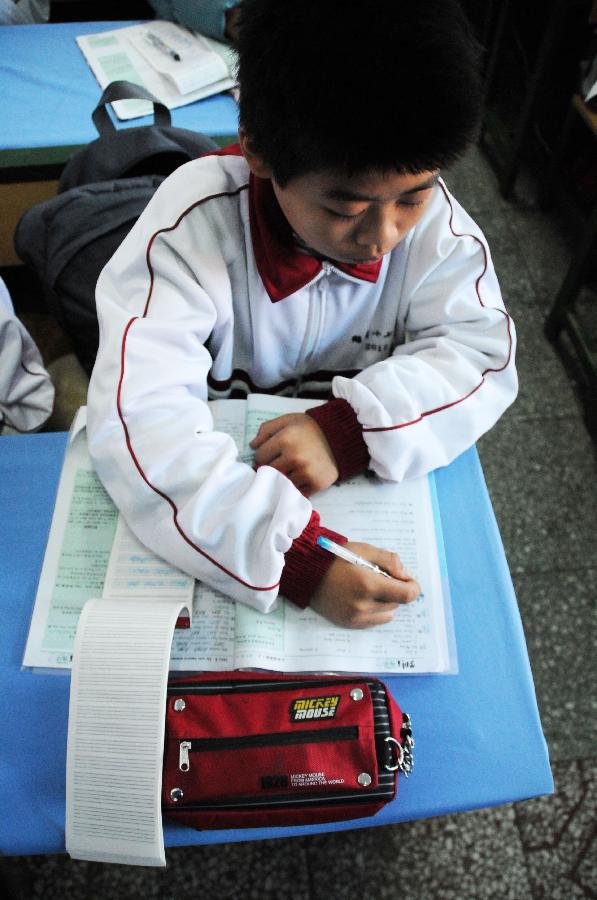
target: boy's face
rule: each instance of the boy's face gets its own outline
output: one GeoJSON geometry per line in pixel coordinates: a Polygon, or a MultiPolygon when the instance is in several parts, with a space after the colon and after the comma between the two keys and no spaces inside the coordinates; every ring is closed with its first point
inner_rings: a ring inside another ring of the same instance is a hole
{"type": "Polygon", "coordinates": [[[431,171],[415,175],[390,172],[373,172],[351,176],[326,171],[309,173],[293,179],[283,188],[272,179],[273,188],[280,206],[292,229],[306,246],[331,259],[350,264],[375,262],[394,248],[421,219],[431,198],[439,173],[431,171]]]}

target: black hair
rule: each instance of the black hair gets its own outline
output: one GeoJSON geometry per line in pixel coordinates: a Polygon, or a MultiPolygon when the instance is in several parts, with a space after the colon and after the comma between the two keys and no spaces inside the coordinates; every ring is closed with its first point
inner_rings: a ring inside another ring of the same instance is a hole
{"type": "Polygon", "coordinates": [[[353,0],[242,0],[237,50],[239,55],[240,121],[255,151],[271,167],[276,181],[284,187],[291,179],[311,171],[336,170],[354,173],[376,169],[415,174],[445,167],[459,157],[475,136],[482,105],[481,49],[457,0],[378,0],[371,5],[353,0]]]}

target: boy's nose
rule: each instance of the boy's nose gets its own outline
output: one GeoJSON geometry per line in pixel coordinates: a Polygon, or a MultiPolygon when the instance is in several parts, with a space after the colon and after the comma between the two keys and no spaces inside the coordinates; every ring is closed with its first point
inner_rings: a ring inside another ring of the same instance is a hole
{"type": "Polygon", "coordinates": [[[359,245],[369,248],[372,256],[380,256],[389,252],[399,241],[401,236],[399,226],[394,215],[387,213],[378,213],[361,222],[356,237],[356,241],[359,245]]]}

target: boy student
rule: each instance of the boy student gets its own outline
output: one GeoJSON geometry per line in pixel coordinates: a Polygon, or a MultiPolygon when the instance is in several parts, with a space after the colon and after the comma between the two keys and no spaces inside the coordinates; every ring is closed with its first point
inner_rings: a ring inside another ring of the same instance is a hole
{"type": "Polygon", "coordinates": [[[316,512],[317,492],[368,468],[389,481],[416,477],[450,462],[490,428],[515,397],[514,328],[505,310],[484,236],[446,188],[439,171],[458,157],[473,137],[481,101],[477,46],[455,0],[379,0],[364,20],[362,4],[336,0],[244,0],[239,41],[240,145],[181,166],[162,186],[99,278],[96,297],[102,338],[87,402],[90,448],[100,477],[137,536],[166,560],[213,587],[260,610],[269,612],[281,595],[346,627],[365,627],[389,622],[400,604],[414,600],[420,589],[395,555],[367,544],[346,545],[395,576],[391,579],[341,560],[315,544],[320,533],[342,543],[345,537],[327,531],[316,512]],[[285,415],[263,425],[254,443],[256,468],[240,462],[232,439],[214,429],[207,399],[244,395],[250,391],[327,398],[306,414],[285,415]]]}

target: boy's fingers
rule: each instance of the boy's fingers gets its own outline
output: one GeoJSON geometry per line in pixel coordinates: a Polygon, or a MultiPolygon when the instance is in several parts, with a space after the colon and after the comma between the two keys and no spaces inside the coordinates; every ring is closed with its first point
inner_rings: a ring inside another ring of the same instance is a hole
{"type": "Polygon", "coordinates": [[[378,575],[379,583],[379,589],[376,584],[375,595],[375,599],[380,602],[398,604],[406,604],[415,600],[420,595],[420,588],[417,582],[412,578],[407,580],[391,579],[387,579],[382,576],[378,575]]]}
{"type": "Polygon", "coordinates": [[[271,465],[277,458],[281,456],[281,452],[275,440],[273,438],[257,448],[256,447],[255,460],[259,465],[271,465]]]}
{"type": "Polygon", "coordinates": [[[358,629],[373,627],[386,624],[393,620],[395,611],[398,605],[391,606],[387,606],[379,607],[375,610],[364,612],[354,616],[347,627],[358,629]]]}
{"type": "Polygon", "coordinates": [[[250,444],[251,448],[256,449],[266,442],[286,426],[287,422],[286,423],[287,416],[281,416],[261,424],[257,434],[251,441],[250,444]]]}
{"type": "Polygon", "coordinates": [[[274,434],[265,441],[259,447],[255,448],[255,459],[258,464],[262,465],[275,464],[273,460],[285,460],[289,466],[291,461],[296,455],[289,452],[288,449],[278,435],[274,434]]]}
{"type": "Polygon", "coordinates": [[[395,578],[407,580],[413,578],[406,569],[399,555],[393,552],[378,548],[376,554],[375,562],[382,568],[395,578]]]}
{"type": "Polygon", "coordinates": [[[406,581],[411,580],[413,576],[407,571],[399,555],[394,552],[370,545],[356,545],[356,550],[367,559],[381,568],[395,579],[398,579],[406,581]]]}

